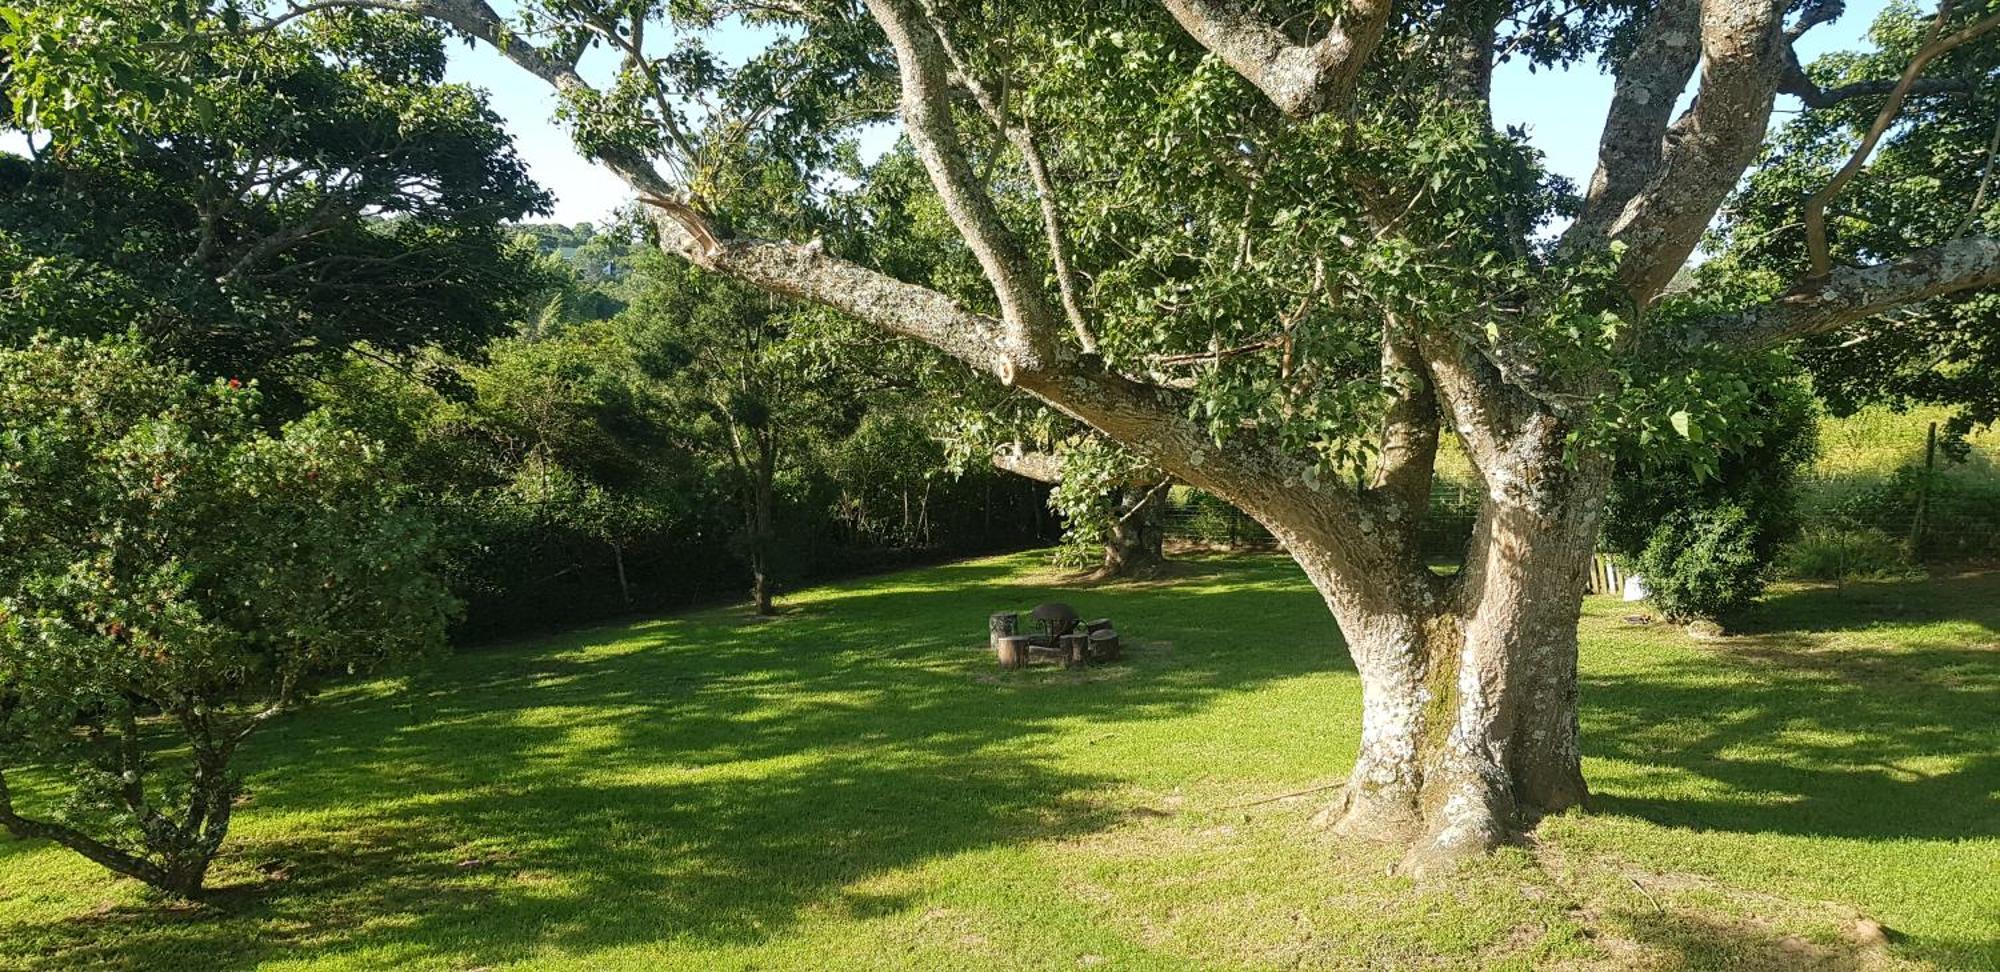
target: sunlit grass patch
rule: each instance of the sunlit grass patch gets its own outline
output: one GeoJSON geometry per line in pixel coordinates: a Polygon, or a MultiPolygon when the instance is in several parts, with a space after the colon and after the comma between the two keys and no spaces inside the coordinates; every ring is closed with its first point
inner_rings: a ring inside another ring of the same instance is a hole
{"type": "Polygon", "coordinates": [[[1776,591],[1733,638],[1697,643],[1669,626],[1627,624],[1632,605],[1593,600],[1583,624],[1584,739],[1595,810],[1546,822],[1533,841],[1446,880],[1417,884],[1390,872],[1396,849],[1341,842],[1306,825],[1351,761],[1359,722],[1359,686],[1319,597],[1281,557],[1196,559],[1160,581],[1084,586],[1022,554],[802,591],[773,621],[724,608],[464,652],[434,670],[338,687],[252,745],[246,802],[217,876],[226,891],[213,908],[172,907],[54,847],[0,840],[0,968],[165,968],[1085,968],[2000,968],[2000,573],[1776,591]],[[1127,662],[1099,669],[999,672],[984,646],[987,614],[1051,598],[1116,619],[1131,648],[1127,662]],[[1856,938],[1863,917],[1894,930],[1891,945],[1856,938]]]}

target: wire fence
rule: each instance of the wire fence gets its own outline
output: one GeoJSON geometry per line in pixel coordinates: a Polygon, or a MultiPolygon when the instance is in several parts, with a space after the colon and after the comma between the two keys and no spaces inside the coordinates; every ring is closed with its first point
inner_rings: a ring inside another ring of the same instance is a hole
{"type": "MultiPolygon", "coordinates": [[[[1985,445],[1956,460],[1944,456],[1921,426],[1913,437],[1905,432],[1890,451],[1875,445],[1877,461],[1862,466],[1851,456],[1837,455],[1803,473],[1797,485],[1798,511],[1806,539],[1834,534],[1860,534],[1900,547],[1908,561],[1930,564],[2000,561],[2000,451],[1985,445]]],[[[1168,540],[1187,545],[1257,549],[1276,547],[1275,540],[1260,525],[1230,505],[1205,493],[1185,487],[1171,491],[1164,530],[1168,540]]],[[[1429,558],[1458,557],[1471,535],[1479,508],[1479,490],[1470,483],[1441,479],[1434,485],[1421,539],[1422,553],[1429,558]]]]}

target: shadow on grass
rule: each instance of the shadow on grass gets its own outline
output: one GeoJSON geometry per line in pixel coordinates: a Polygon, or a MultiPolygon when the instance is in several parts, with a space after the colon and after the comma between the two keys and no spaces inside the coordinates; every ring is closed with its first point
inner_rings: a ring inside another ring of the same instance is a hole
{"type": "Polygon", "coordinates": [[[730,944],[766,941],[811,911],[882,916],[909,906],[903,896],[853,886],[932,858],[1084,834],[1118,820],[1117,779],[1062,770],[1046,752],[1056,720],[1117,723],[1172,717],[1227,693],[1349,662],[1311,587],[1283,560],[1202,571],[1175,587],[1109,585],[1088,590],[1016,584],[1024,559],[947,566],[814,594],[776,620],[715,611],[462,655],[397,692],[338,692],[252,743],[244,821],[273,820],[273,838],[246,826],[233,839],[224,879],[254,878],[257,867],[287,875],[284,882],[232,892],[194,921],[162,921],[158,906],[116,910],[33,929],[34,953],[13,958],[48,967],[160,967],[192,955],[213,966],[341,954],[371,964],[476,957],[480,965],[643,943],[730,944]],[[984,647],[987,614],[1061,595],[1087,614],[1112,614],[1137,648],[1124,670],[996,672],[984,647]],[[1168,638],[1202,645],[1200,652],[1165,648],[1168,638]]]}
{"type": "Polygon", "coordinates": [[[1803,589],[1771,596],[1739,629],[1745,634],[1711,643],[1714,658],[1676,670],[1585,676],[1586,745],[1593,755],[1674,768],[1720,784],[1741,799],[1600,794],[1593,808],[1642,818],[1670,827],[1884,839],[1951,839],[2000,836],[2000,641],[1968,644],[1963,626],[2000,637],[2000,571],[1924,580],[1803,589]],[[1869,633],[1886,620],[1900,624],[1893,642],[1869,633]],[[1915,625],[1946,625],[1934,635],[1915,625]]]}
{"type": "MultiPolygon", "coordinates": [[[[1120,819],[1125,779],[1064,769],[1053,747],[1082,720],[1095,732],[1196,711],[1230,694],[1350,663],[1316,594],[1287,560],[1199,560],[1175,581],[1076,586],[1020,557],[939,567],[811,593],[771,620],[726,610],[599,629],[465,654],[389,693],[374,685],[344,689],[251,743],[248,802],[223,877],[249,883],[265,868],[287,880],[242,887],[205,912],[135,906],[24,929],[24,939],[0,943],[0,963],[36,968],[234,967],[268,960],[338,958],[369,968],[416,962],[494,964],[653,943],[680,948],[767,942],[813,916],[888,917],[915,906],[906,881],[880,879],[942,857],[1086,835],[1120,819]],[[999,674],[984,647],[987,614],[1058,597],[1088,616],[1111,615],[1136,648],[1128,664],[1082,674],[1045,669],[999,674]]],[[[2000,573],[1941,579],[1927,590],[1874,586],[1864,595],[1907,607],[1900,621],[1960,626],[1935,637],[1870,643],[1871,606],[1856,607],[1854,588],[1789,592],[1770,600],[1741,637],[1716,644],[1713,658],[1662,650],[1673,663],[1585,675],[1585,744],[1590,753],[1707,780],[1742,799],[1695,796],[1667,785],[1600,794],[1598,808],[1672,827],[1893,839],[1991,836],[2000,830],[2000,651],[1968,647],[1962,626],[2000,632],[2000,573]]],[[[1681,924],[1639,929],[1648,944],[1690,957],[1743,953],[1724,938],[1763,931],[1681,924]]],[[[0,870],[25,847],[0,841],[0,870]]]]}

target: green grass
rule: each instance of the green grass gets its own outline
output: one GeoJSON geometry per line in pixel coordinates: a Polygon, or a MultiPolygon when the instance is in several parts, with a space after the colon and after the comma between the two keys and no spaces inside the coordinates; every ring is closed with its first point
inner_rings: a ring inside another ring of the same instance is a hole
{"type": "Polygon", "coordinates": [[[1085,671],[996,672],[983,646],[986,613],[1055,595],[1059,583],[1029,554],[876,578],[799,594],[777,621],[722,610],[465,653],[422,675],[343,687],[252,743],[247,800],[216,879],[227,890],[211,908],[176,907],[46,845],[0,840],[0,968],[325,968],[780,969],[1458,967],[1501,968],[2000,967],[2000,573],[1778,592],[1739,638],[1699,644],[1665,627],[1626,625],[1627,604],[1593,601],[1584,628],[1584,730],[1596,811],[1547,822],[1533,848],[1511,849],[1452,878],[1419,885],[1386,873],[1394,850],[1342,843],[1305,826],[1322,794],[1237,805],[1337,780],[1354,755],[1359,689],[1330,619],[1297,570],[1279,558],[1199,560],[1171,581],[1064,591],[1086,615],[1111,614],[1136,647],[1128,663],[1085,671]],[[1907,936],[1884,952],[1847,940],[1858,914],[1907,936]]]}

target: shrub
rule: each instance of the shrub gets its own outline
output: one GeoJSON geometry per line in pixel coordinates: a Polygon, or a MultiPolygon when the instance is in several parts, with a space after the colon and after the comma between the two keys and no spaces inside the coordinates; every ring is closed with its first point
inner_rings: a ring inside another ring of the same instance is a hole
{"type": "Polygon", "coordinates": [[[440,650],[452,602],[433,570],[429,523],[400,504],[379,447],[315,414],[272,434],[257,421],[258,392],[235,381],[204,383],[148,358],[135,343],[36,340],[23,350],[0,352],[0,823],[17,836],[54,840],[118,872],[179,895],[197,894],[228,829],[239,784],[231,764],[251,732],[292,707],[316,678],[440,650]],[[3,772],[8,766],[70,771],[69,800],[45,812],[15,806],[3,772]]]}
{"type": "Polygon", "coordinates": [[[1751,369],[1754,425],[1740,429],[1737,442],[1713,458],[1712,468],[1685,460],[1664,465],[1637,441],[1622,444],[1604,529],[1605,544],[1638,564],[1656,607],[1673,621],[1723,620],[1759,595],[1780,548],[1798,529],[1796,482],[1799,473],[1816,455],[1817,407],[1810,394],[1794,375],[1767,365],[1767,374],[1751,369]]]}
{"type": "Polygon", "coordinates": [[[1777,569],[1785,576],[1799,579],[1826,580],[1871,579],[1907,576],[1917,571],[1907,559],[1906,544],[1877,529],[1836,526],[1817,526],[1806,530],[1782,551],[1777,569]]]}
{"type": "Polygon", "coordinates": [[[1657,528],[1638,559],[1653,604],[1669,619],[1678,623],[1726,617],[1752,602],[1763,589],[1769,560],[1762,548],[1766,529],[1742,506],[1727,504],[1671,517],[1657,528]]]}

